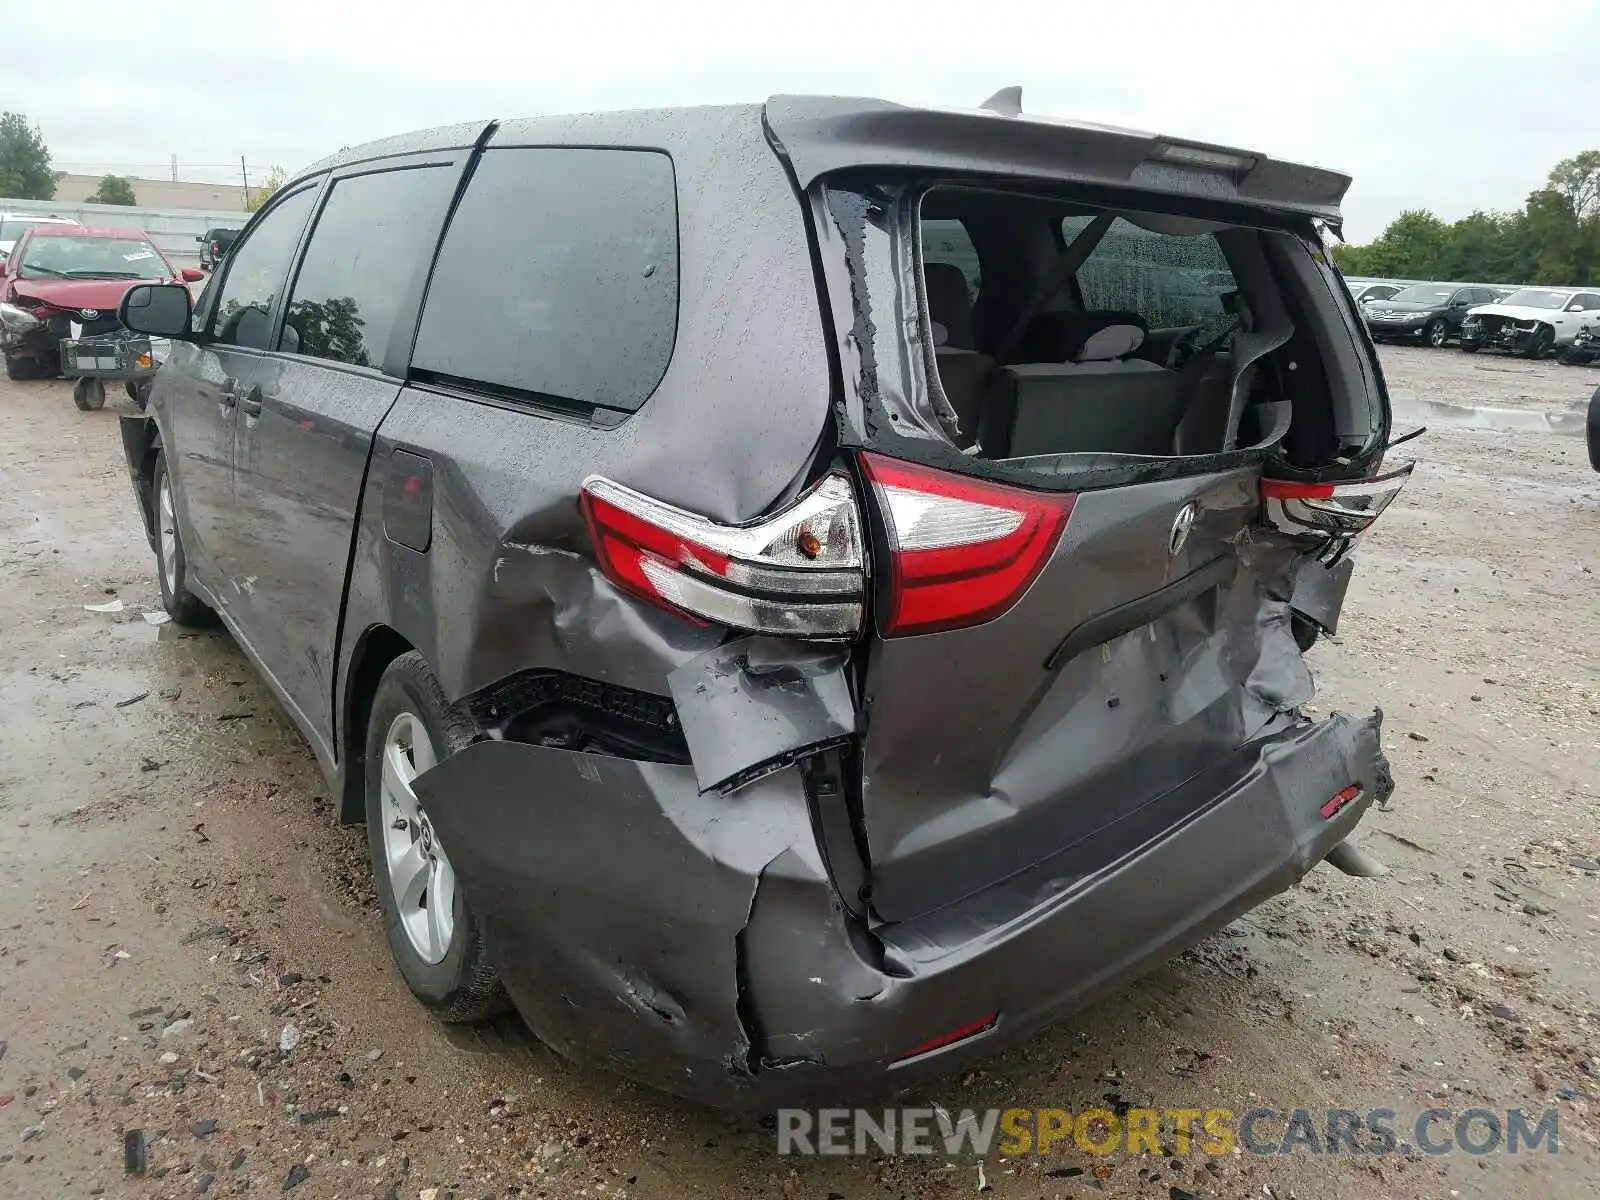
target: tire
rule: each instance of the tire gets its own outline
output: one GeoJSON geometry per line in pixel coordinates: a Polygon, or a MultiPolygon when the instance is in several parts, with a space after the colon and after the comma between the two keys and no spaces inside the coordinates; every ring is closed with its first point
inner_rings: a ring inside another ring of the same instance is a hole
{"type": "Polygon", "coordinates": [[[95,411],[103,408],[105,401],[105,390],[104,383],[98,379],[80,378],[74,382],[73,399],[76,407],[81,411],[95,411]]]}
{"type": "Polygon", "coordinates": [[[1527,349],[1524,353],[1525,357],[1535,360],[1543,358],[1554,345],[1554,332],[1548,325],[1541,325],[1535,333],[1527,349]]]}
{"type": "Polygon", "coordinates": [[[147,408],[152,385],[150,381],[139,383],[130,381],[125,384],[125,389],[128,396],[141,411],[147,408]]]}
{"type": "Polygon", "coordinates": [[[1600,473],[1600,388],[1597,388],[1589,403],[1586,429],[1588,453],[1592,468],[1600,473]]]}
{"type": "Polygon", "coordinates": [[[1449,338],[1449,329],[1447,323],[1442,319],[1436,318],[1425,327],[1423,337],[1425,342],[1430,346],[1437,349],[1445,348],[1449,338]]]}
{"type": "Polygon", "coordinates": [[[475,739],[476,727],[465,713],[449,703],[419,653],[409,652],[396,658],[383,673],[375,692],[366,731],[364,766],[369,855],[390,949],[405,982],[417,999],[444,1022],[480,1022],[507,1010],[511,1005],[496,973],[487,960],[481,931],[450,868],[445,852],[408,784],[416,772],[465,748],[475,739]],[[385,782],[385,761],[392,754],[398,767],[385,782]],[[441,879],[447,879],[448,895],[437,890],[441,879]],[[404,896],[395,895],[397,878],[404,896]]]}
{"type": "Polygon", "coordinates": [[[155,529],[158,577],[164,608],[173,621],[182,626],[195,627],[212,624],[216,618],[208,606],[187,588],[187,562],[176,520],[170,479],[167,472],[164,454],[158,452],[152,478],[152,523],[155,529]]]}
{"type": "Polygon", "coordinates": [[[1477,353],[1481,347],[1479,343],[1470,343],[1463,342],[1460,347],[1464,353],[1477,353]]]}
{"type": "Polygon", "coordinates": [[[5,359],[6,376],[13,381],[27,381],[41,379],[44,375],[44,366],[38,359],[14,357],[6,354],[5,359]]]}
{"type": "Polygon", "coordinates": [[[1296,644],[1302,653],[1309,651],[1315,644],[1320,636],[1321,630],[1315,623],[1297,612],[1291,612],[1291,628],[1296,644]]]}

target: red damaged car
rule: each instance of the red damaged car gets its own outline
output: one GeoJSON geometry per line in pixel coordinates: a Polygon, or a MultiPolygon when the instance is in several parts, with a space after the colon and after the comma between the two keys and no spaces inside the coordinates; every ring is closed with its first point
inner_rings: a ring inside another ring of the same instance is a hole
{"type": "Polygon", "coordinates": [[[108,333],[122,328],[116,314],[124,293],[137,282],[188,283],[205,277],[193,268],[176,269],[144,232],[130,228],[38,225],[28,229],[18,241],[0,273],[0,343],[8,378],[15,380],[57,376],[60,371],[59,343],[64,339],[108,333]]]}

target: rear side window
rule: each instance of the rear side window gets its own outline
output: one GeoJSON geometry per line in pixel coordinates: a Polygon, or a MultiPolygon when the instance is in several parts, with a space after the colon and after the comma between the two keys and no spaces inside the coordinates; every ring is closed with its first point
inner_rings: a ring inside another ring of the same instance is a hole
{"type": "Polygon", "coordinates": [[[268,348],[272,310],[313,203],[317,189],[308,187],[275,205],[230,255],[213,322],[213,340],[217,343],[262,349],[268,348]]]}
{"type": "Polygon", "coordinates": [[[676,337],[678,298],[678,242],[675,182],[670,158],[659,152],[615,149],[510,148],[485,151],[444,238],[424,308],[413,357],[413,367],[443,377],[577,404],[634,410],[653,392],[665,372],[676,337]]]}
{"type": "MultiPolygon", "coordinates": [[[[1227,317],[1221,298],[1238,287],[1213,233],[1176,236],[1141,229],[1119,216],[1081,267],[1077,276],[1086,310],[1130,311],[1141,315],[1152,329],[1216,325],[1227,317]]],[[[1093,219],[1089,216],[1070,216],[1062,220],[1062,233],[1069,244],[1093,219]]]]}
{"type": "Polygon", "coordinates": [[[278,349],[357,366],[380,366],[420,260],[431,249],[454,187],[455,171],[440,165],[387,171],[345,178],[335,182],[314,228],[288,304],[278,349]]]}

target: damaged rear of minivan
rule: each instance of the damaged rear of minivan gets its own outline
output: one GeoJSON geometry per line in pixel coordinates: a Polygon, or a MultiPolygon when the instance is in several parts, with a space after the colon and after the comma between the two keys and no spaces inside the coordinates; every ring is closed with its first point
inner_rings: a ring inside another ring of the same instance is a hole
{"type": "MultiPolygon", "coordinates": [[[[552,1044],[669,1090],[721,1104],[858,1093],[991,1051],[1109,992],[1288,886],[1333,852],[1393,786],[1379,742],[1381,715],[1306,717],[1314,685],[1302,652],[1337,624],[1352,565],[1350,547],[1401,489],[1412,468],[1387,460],[1390,407],[1361,319],[1321,246],[1348,179],[1222,147],[991,112],[921,111],[870,101],[775,98],[763,110],[765,138],[792,182],[828,344],[833,409],[811,465],[770,510],[734,525],[660,500],[628,478],[591,474],[579,497],[595,567],[626,602],[708,630],[708,646],[663,679],[682,753],[592,754],[579,774],[620,799],[607,828],[560,833],[588,866],[552,867],[546,897],[567,924],[516,915],[492,896],[513,867],[496,855],[451,852],[517,1002],[552,1044]],[[514,961],[519,931],[545,943],[540,962],[514,961]],[[556,902],[557,883],[586,903],[556,902]]],[[[494,745],[470,749],[416,782],[448,841],[451,792],[516,787],[526,764],[494,745]]],[[[527,828],[498,830],[509,846],[550,833],[531,816],[527,828]]]]}

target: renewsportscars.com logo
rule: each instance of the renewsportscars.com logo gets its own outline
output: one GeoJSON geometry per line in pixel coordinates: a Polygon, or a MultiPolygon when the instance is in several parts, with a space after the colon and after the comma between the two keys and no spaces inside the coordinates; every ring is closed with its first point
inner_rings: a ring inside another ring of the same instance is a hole
{"type": "Polygon", "coordinates": [[[938,1106],[870,1111],[862,1109],[780,1109],[777,1113],[777,1150],[784,1155],[948,1154],[1049,1154],[1072,1146],[1087,1154],[1233,1154],[1237,1150],[1256,1155],[1384,1155],[1419,1150],[1427,1155],[1558,1152],[1558,1111],[1429,1108],[1405,1120],[1394,1109],[1376,1108],[1363,1112],[1346,1108],[1278,1110],[1258,1107],[1238,1115],[1229,1108],[1131,1108],[1120,1112],[1098,1107],[1078,1111],[1052,1108],[964,1109],[956,1116],[938,1106]]]}

